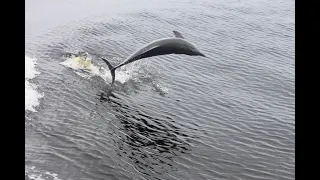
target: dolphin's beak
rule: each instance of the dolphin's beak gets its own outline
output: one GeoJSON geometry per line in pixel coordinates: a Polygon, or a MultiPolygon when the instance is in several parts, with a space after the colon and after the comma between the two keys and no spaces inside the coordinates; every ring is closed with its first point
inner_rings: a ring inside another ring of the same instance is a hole
{"type": "Polygon", "coordinates": [[[207,57],[202,53],[200,52],[200,56],[207,57]]]}

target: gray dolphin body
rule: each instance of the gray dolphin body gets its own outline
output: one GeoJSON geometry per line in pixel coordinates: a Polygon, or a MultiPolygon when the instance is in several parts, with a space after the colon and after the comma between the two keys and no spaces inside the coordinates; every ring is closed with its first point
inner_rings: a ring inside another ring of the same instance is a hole
{"type": "Polygon", "coordinates": [[[157,40],[154,41],[146,45],[135,52],[127,58],[120,64],[114,67],[105,59],[101,58],[107,65],[111,73],[112,77],[112,81],[111,85],[115,84],[114,83],[115,77],[115,70],[120,67],[129,63],[145,58],[155,56],[171,54],[183,54],[193,56],[200,56],[207,57],[202,53],[192,44],[184,39],[182,35],[178,32],[177,31],[173,31],[173,32],[176,37],[174,38],[165,38],[157,40]]]}

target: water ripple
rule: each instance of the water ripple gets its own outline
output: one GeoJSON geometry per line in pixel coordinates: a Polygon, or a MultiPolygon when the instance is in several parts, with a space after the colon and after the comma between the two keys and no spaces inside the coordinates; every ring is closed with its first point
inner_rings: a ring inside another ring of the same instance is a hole
{"type": "Polygon", "coordinates": [[[294,179],[295,147],[295,108],[294,19],[294,2],[275,1],[238,1],[234,0],[220,1],[187,1],[171,2],[152,0],[159,5],[148,10],[144,8],[119,13],[115,16],[100,12],[93,16],[48,30],[36,37],[26,37],[26,53],[37,57],[38,68],[41,73],[35,82],[45,95],[38,107],[38,113],[26,113],[26,167],[36,166],[38,170],[59,173],[59,178],[68,179],[294,179]],[[106,67],[99,57],[108,58],[112,64],[117,64],[142,45],[158,38],[173,37],[172,29],[180,31],[186,39],[194,43],[208,58],[171,55],[148,58],[119,69],[117,78],[126,73],[125,80],[116,81],[116,87],[111,88],[109,83],[96,76],[82,77],[73,70],[59,64],[66,60],[64,55],[81,51],[88,52],[95,67],[106,67]]]}

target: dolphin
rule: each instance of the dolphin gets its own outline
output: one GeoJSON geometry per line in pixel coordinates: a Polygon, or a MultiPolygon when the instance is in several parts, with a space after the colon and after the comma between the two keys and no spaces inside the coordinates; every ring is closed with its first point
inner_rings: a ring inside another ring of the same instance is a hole
{"type": "Polygon", "coordinates": [[[200,56],[207,57],[202,53],[191,43],[185,40],[183,36],[178,32],[177,31],[173,31],[173,32],[175,36],[174,38],[165,38],[156,40],[144,46],[136,51],[127,58],[120,64],[114,67],[104,58],[101,58],[107,65],[111,73],[112,78],[112,82],[111,85],[113,85],[115,80],[115,70],[120,67],[122,66],[138,60],[141,59],[149,57],[162,55],[173,54],[183,54],[191,56],[200,56]]]}

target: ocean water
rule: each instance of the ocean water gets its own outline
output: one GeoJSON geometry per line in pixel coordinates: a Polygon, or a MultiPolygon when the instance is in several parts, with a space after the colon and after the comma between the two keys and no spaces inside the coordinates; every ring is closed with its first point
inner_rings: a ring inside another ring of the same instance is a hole
{"type": "Polygon", "coordinates": [[[294,14],[295,2],[283,0],[219,0],[215,1],[203,0],[196,1],[182,0],[119,0],[115,1],[93,0],[89,1],[81,0],[52,1],[26,0],[25,69],[25,179],[47,180],[130,179],[234,179],[238,180],[259,179],[295,179],[295,27],[294,14]],[[111,77],[106,65],[99,57],[104,57],[115,65],[120,63],[133,52],[147,43],[159,38],[174,37],[173,30],[179,31],[186,39],[194,44],[208,58],[182,55],[170,55],[147,58],[127,65],[116,71],[115,88],[110,87],[111,77]],[[66,54],[87,51],[90,61],[87,66],[66,54]]]}

